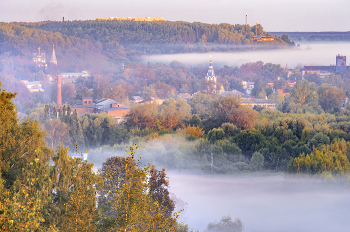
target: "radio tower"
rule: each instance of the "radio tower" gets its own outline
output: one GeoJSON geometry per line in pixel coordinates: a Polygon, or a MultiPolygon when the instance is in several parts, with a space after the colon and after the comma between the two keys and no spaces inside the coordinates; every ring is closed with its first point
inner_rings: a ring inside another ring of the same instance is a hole
{"type": "Polygon", "coordinates": [[[245,15],[246,20],[245,21],[245,31],[247,35],[247,12],[245,15]]]}

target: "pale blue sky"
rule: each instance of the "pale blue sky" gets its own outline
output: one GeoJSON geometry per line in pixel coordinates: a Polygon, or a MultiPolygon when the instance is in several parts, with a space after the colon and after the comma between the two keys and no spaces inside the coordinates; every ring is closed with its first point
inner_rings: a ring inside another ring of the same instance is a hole
{"type": "Polygon", "coordinates": [[[243,0],[239,1],[227,0],[191,0],[147,0],[100,0],[96,1],[86,0],[0,0],[0,21],[4,22],[19,21],[27,21],[62,20],[63,15],[66,20],[79,20],[94,19],[98,17],[161,17],[171,21],[187,21],[191,22],[196,21],[208,23],[219,23],[224,22],[234,24],[245,24],[245,13],[248,13],[248,24],[252,25],[256,22],[260,23],[266,31],[350,31],[350,0],[256,0],[243,0]]]}

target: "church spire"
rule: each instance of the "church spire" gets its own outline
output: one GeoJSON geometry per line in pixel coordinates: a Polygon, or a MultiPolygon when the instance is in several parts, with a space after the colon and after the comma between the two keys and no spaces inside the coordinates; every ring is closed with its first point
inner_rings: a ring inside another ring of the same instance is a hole
{"type": "Polygon", "coordinates": [[[210,55],[210,63],[206,78],[208,81],[212,81],[216,82],[216,78],[212,64],[212,60],[210,55]]]}
{"type": "Polygon", "coordinates": [[[53,50],[51,58],[50,63],[57,65],[57,61],[54,48],[54,44],[53,46],[53,50]]]}

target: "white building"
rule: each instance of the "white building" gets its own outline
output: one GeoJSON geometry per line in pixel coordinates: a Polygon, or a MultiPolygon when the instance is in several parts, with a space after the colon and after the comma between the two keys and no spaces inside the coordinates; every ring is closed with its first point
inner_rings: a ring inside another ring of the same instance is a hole
{"type": "Polygon", "coordinates": [[[42,87],[41,83],[38,81],[29,82],[28,80],[22,80],[22,82],[26,85],[30,92],[42,92],[45,90],[42,87]]]}
{"type": "Polygon", "coordinates": [[[254,90],[254,82],[244,81],[242,81],[242,86],[246,94],[250,95],[252,91],[253,88],[254,90]]]}

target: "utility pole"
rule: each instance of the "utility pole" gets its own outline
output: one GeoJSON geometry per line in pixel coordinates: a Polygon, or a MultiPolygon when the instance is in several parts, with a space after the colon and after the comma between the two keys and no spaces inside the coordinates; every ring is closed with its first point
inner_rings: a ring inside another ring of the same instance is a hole
{"type": "Polygon", "coordinates": [[[211,153],[211,173],[213,173],[213,153],[211,153]]]}

